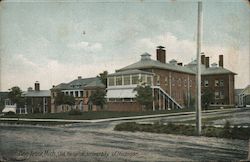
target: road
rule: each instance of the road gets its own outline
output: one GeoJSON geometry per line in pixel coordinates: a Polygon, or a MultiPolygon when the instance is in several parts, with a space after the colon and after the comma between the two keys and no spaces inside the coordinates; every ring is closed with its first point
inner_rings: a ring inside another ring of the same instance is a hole
{"type": "MultiPolygon", "coordinates": [[[[181,136],[162,134],[158,134],[138,132],[119,132],[113,131],[114,126],[121,121],[113,121],[115,122],[93,123],[83,123],[61,126],[30,126],[0,125],[0,161],[74,161],[157,161],[193,161],[216,160],[225,161],[246,159],[248,155],[248,141],[212,138],[203,137],[181,136]]],[[[248,109],[245,113],[249,113],[248,109]]]]}

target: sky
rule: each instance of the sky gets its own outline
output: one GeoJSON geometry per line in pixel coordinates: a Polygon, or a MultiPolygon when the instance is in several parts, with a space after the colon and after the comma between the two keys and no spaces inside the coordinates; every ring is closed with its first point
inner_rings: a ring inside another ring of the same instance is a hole
{"type": "MultiPolygon", "coordinates": [[[[155,55],[156,46],[161,45],[166,47],[166,61],[174,59],[185,64],[190,62],[196,58],[197,5],[197,0],[162,0],[150,1],[144,0],[124,1],[96,0],[94,1],[21,1],[0,1],[0,91],[6,91],[14,86],[19,86],[24,92],[29,87],[33,87],[35,82],[39,80],[41,89],[49,89],[54,85],[70,82],[80,76],[84,78],[89,77],[94,77],[105,70],[112,74],[116,70],[140,60],[140,55],[145,52],[150,53],[155,60],[155,55]]],[[[235,78],[235,88],[244,88],[250,83],[250,4],[245,0],[230,0],[226,1],[210,0],[203,0],[203,33],[202,50],[206,55],[210,57],[210,63],[217,62],[220,54],[224,54],[224,67],[238,74],[235,78]]]]}

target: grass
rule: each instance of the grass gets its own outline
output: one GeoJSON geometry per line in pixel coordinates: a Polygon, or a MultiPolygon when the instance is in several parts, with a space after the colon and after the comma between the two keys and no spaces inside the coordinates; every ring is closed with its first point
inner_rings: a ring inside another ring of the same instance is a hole
{"type": "Polygon", "coordinates": [[[72,122],[56,122],[40,121],[29,121],[15,120],[16,121],[12,120],[0,120],[0,123],[12,124],[23,125],[39,125],[52,126],[59,125],[72,124],[72,122]]]}
{"type": "MultiPolygon", "coordinates": [[[[127,131],[136,132],[134,131],[145,132],[158,133],[173,134],[180,135],[195,136],[197,135],[195,129],[195,127],[191,125],[177,125],[170,123],[166,125],[160,124],[161,123],[149,124],[140,124],[133,122],[124,122],[126,123],[122,123],[115,126],[114,130],[119,131],[127,131]]],[[[235,128],[230,128],[230,124],[226,123],[224,127],[225,128],[218,128],[211,126],[205,126],[202,128],[203,132],[202,131],[202,136],[211,137],[226,138],[235,139],[248,140],[250,137],[250,128],[239,128],[233,127],[235,128]]]]}
{"type": "Polygon", "coordinates": [[[166,114],[174,113],[179,112],[188,112],[195,111],[192,109],[181,109],[175,110],[177,109],[173,110],[169,110],[153,111],[133,112],[114,112],[110,111],[92,112],[83,112],[80,114],[71,114],[67,112],[63,113],[58,113],[38,114],[23,114],[7,115],[0,117],[3,118],[23,118],[36,119],[34,118],[41,119],[58,119],[77,120],[87,120],[112,118],[123,117],[138,116],[147,115],[166,114]]]}

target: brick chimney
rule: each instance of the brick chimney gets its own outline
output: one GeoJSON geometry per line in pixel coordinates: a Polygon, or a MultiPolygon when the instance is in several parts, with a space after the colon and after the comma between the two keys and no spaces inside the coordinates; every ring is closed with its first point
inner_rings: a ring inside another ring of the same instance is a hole
{"type": "Polygon", "coordinates": [[[35,91],[40,91],[40,85],[38,81],[36,81],[35,84],[35,91]]]}
{"type": "Polygon", "coordinates": [[[205,57],[204,53],[202,53],[201,58],[201,64],[204,65],[205,65],[205,57]]]}
{"type": "Polygon", "coordinates": [[[223,63],[224,65],[223,60],[223,55],[219,55],[219,67],[223,67],[223,63]]]}
{"type": "Polygon", "coordinates": [[[164,48],[166,48],[162,46],[158,46],[156,50],[157,58],[157,60],[163,63],[166,63],[166,52],[164,48]]]}
{"type": "Polygon", "coordinates": [[[209,63],[210,65],[209,61],[209,57],[205,57],[205,64],[206,68],[209,68],[209,63]]]}

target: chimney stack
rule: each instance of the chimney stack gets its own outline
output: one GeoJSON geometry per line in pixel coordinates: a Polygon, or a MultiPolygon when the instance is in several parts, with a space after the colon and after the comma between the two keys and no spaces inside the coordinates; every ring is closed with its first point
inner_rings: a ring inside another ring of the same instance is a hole
{"type": "Polygon", "coordinates": [[[223,55],[219,55],[219,67],[223,67],[223,63],[224,65],[223,60],[223,55]]]}
{"type": "Polygon", "coordinates": [[[204,65],[205,65],[205,57],[204,53],[202,53],[201,58],[201,64],[204,65]]]}
{"type": "Polygon", "coordinates": [[[176,65],[183,66],[183,63],[181,62],[180,63],[176,63],[178,64],[176,65]]]}
{"type": "Polygon", "coordinates": [[[164,48],[166,48],[162,46],[158,46],[156,50],[157,58],[157,60],[163,63],[166,63],[166,52],[164,48]]]}
{"type": "Polygon", "coordinates": [[[35,84],[35,91],[40,91],[40,85],[38,81],[36,81],[35,84]]]}
{"type": "Polygon", "coordinates": [[[209,63],[210,65],[209,61],[209,57],[205,57],[205,64],[206,68],[209,68],[209,63]]]}
{"type": "Polygon", "coordinates": [[[82,77],[80,76],[78,76],[78,79],[82,79],[82,77]]]}

